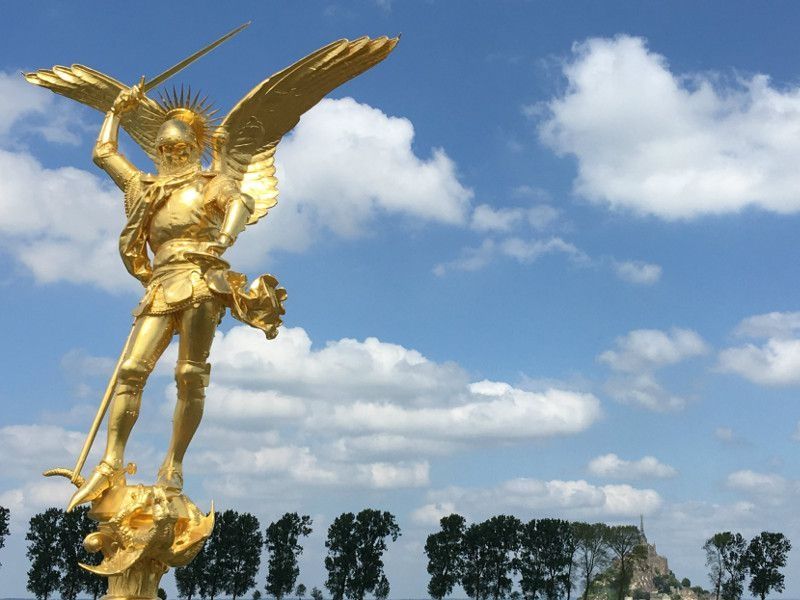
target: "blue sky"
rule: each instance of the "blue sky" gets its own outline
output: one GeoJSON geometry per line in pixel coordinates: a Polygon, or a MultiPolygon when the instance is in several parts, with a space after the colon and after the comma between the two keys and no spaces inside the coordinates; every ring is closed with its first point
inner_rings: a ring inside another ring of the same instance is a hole
{"type": "MultiPolygon", "coordinates": [[[[155,74],[242,21],[255,21],[249,29],[173,79],[203,89],[224,112],[261,79],[336,38],[403,34],[401,42],[384,63],[342,87],[305,116],[278,148],[280,202],[267,218],[242,236],[230,260],[249,275],[273,272],[289,292],[285,329],[273,343],[226,317],[214,346],[206,417],[187,458],[187,492],[200,504],[254,511],[265,525],[288,509],[313,514],[317,526],[303,557],[301,582],[321,587],[324,530],[338,513],[370,506],[394,511],[405,534],[386,555],[393,597],[422,597],[426,582],[422,544],[440,516],[454,510],[476,521],[500,512],[632,524],[644,513],[648,535],[669,558],[675,574],[707,586],[701,545],[712,532],[778,530],[800,541],[793,509],[800,494],[797,391],[800,380],[800,318],[796,272],[800,203],[800,95],[796,6],[791,3],[670,3],[384,2],[255,3],[213,4],[100,3],[7,5],[0,33],[0,282],[3,287],[0,443],[0,503],[13,510],[12,538],[1,552],[0,587],[7,596],[25,595],[24,529],[31,513],[67,501],[69,487],[37,476],[47,467],[72,465],[130,321],[138,290],[118,260],[115,237],[124,222],[120,196],[90,161],[101,114],[23,83],[18,71],[80,62],[127,82],[155,74]]],[[[129,452],[145,482],[152,476],[168,439],[173,349],[150,380],[129,452]]],[[[800,596],[796,551],[790,556],[786,597],[800,596]]],[[[129,139],[122,147],[145,171],[152,168],[129,139]]]]}

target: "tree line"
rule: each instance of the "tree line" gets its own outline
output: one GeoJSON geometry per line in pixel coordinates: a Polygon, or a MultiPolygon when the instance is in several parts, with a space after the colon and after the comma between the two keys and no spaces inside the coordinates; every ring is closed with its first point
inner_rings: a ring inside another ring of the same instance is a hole
{"type": "Polygon", "coordinates": [[[428,536],[425,546],[428,561],[427,570],[430,576],[428,591],[432,598],[440,600],[451,593],[456,585],[461,585],[467,595],[474,600],[498,600],[509,597],[516,598],[554,600],[572,597],[576,581],[582,581],[584,586],[583,600],[587,599],[599,574],[606,574],[605,582],[614,592],[614,597],[622,600],[627,592],[635,564],[646,555],[639,529],[633,526],[612,527],[601,523],[592,524],[545,518],[524,522],[514,516],[499,515],[482,522],[468,525],[464,516],[453,514],[440,519],[440,530],[428,536]],[[519,590],[514,589],[514,576],[518,576],[519,590]]]}
{"type": "MultiPolygon", "coordinates": [[[[443,600],[458,584],[473,600],[564,600],[598,598],[605,600],[622,600],[629,594],[634,571],[647,557],[646,541],[638,527],[576,522],[546,518],[523,521],[514,516],[500,515],[470,525],[462,515],[452,514],[440,520],[440,530],[428,535],[425,546],[429,574],[428,591],[433,600],[443,600]]],[[[174,570],[179,596],[188,600],[214,600],[224,593],[235,600],[254,589],[264,549],[268,558],[264,593],[279,600],[293,593],[302,600],[308,590],[304,584],[298,584],[301,539],[312,533],[313,522],[310,516],[287,513],[263,530],[256,516],[229,510],[215,513],[214,530],[202,550],[188,566],[174,570]]],[[[105,580],[82,570],[77,563],[97,564],[101,555],[88,553],[81,544],[85,536],[97,527],[84,506],[70,513],[52,507],[32,517],[26,537],[29,565],[27,589],[38,599],[47,600],[56,593],[64,600],[74,600],[84,591],[96,600],[105,590],[105,580]]],[[[325,566],[328,575],[324,585],[332,600],[363,600],[369,595],[379,600],[386,600],[391,589],[384,571],[383,555],[389,544],[400,536],[400,529],[392,513],[366,508],[358,513],[341,513],[327,530],[325,566]]],[[[741,600],[749,576],[749,592],[763,600],[772,591],[784,591],[783,569],[792,544],[782,533],[763,532],[748,541],[738,532],[716,533],[703,544],[712,592],[692,587],[701,597],[707,594],[715,600],[741,600]]],[[[671,572],[653,577],[654,588],[675,598],[676,588],[691,586],[687,578],[680,583],[671,572]]],[[[0,549],[9,533],[10,511],[0,506],[0,549]]],[[[323,592],[315,586],[310,593],[312,600],[323,600],[323,592]]],[[[649,600],[649,593],[634,589],[633,598],[649,600]]],[[[263,594],[257,588],[251,597],[259,600],[263,594]]]]}
{"type": "MultiPolygon", "coordinates": [[[[179,597],[188,600],[214,600],[224,594],[235,600],[242,597],[255,587],[263,550],[268,553],[265,594],[280,600],[293,592],[301,599],[307,591],[306,585],[296,583],[300,573],[298,559],[304,550],[299,540],[312,533],[313,522],[310,516],[287,513],[263,530],[257,518],[250,513],[228,510],[215,513],[214,528],[203,548],[189,565],[175,569],[175,579],[179,597]]],[[[105,592],[106,580],[81,569],[77,563],[97,564],[102,556],[90,553],[83,548],[82,539],[96,528],[96,523],[89,518],[87,506],[68,513],[58,508],[50,508],[31,518],[27,535],[29,565],[27,589],[39,600],[47,600],[57,592],[63,600],[75,600],[80,592],[86,592],[96,599],[105,592]]],[[[342,513],[332,523],[327,532],[325,566],[328,574],[325,585],[333,600],[363,600],[369,593],[379,600],[388,598],[390,588],[382,559],[389,539],[395,541],[401,532],[392,513],[373,509],[365,509],[357,513],[342,513]]],[[[8,510],[0,508],[0,549],[8,532],[8,510]]],[[[323,592],[315,587],[310,592],[312,600],[323,600],[323,592]]],[[[261,590],[253,591],[254,600],[261,598],[261,590]]],[[[166,594],[159,589],[159,596],[165,598],[166,594]]]]}
{"type": "MultiPolygon", "coordinates": [[[[571,600],[576,584],[582,585],[582,600],[588,600],[590,595],[608,600],[623,600],[629,593],[635,569],[646,560],[648,552],[643,534],[636,526],[611,526],[601,523],[570,522],[558,519],[533,519],[525,523],[514,516],[498,515],[479,523],[468,524],[462,515],[452,514],[440,519],[440,530],[428,536],[425,546],[428,563],[428,592],[434,600],[441,600],[451,594],[456,585],[461,585],[465,593],[474,600],[565,600],[571,600]]],[[[782,533],[763,532],[748,542],[739,534],[724,532],[715,534],[704,545],[715,600],[741,600],[745,577],[750,576],[749,591],[763,600],[770,591],[782,592],[784,588],[784,575],[779,571],[784,567],[791,544],[782,533]]],[[[655,575],[654,584],[657,591],[674,595],[675,589],[692,585],[687,578],[679,583],[671,571],[666,575],[655,575]]],[[[633,598],[649,599],[649,593],[634,589],[633,598]]],[[[707,592],[696,586],[695,591],[702,595],[707,592]]]]}
{"type": "Polygon", "coordinates": [[[709,576],[716,600],[740,600],[744,590],[744,581],[749,577],[748,589],[752,594],[764,600],[770,591],[782,592],[784,588],[784,575],[780,571],[786,564],[787,556],[792,544],[782,533],[763,531],[748,542],[740,533],[726,532],[717,533],[708,539],[703,546],[706,553],[706,564],[709,568],[709,576]]]}

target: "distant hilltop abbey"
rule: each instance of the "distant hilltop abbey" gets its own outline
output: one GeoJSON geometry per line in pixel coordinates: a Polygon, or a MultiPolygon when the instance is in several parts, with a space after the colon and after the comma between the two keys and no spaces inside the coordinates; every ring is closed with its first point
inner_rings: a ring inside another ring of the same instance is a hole
{"type": "Polygon", "coordinates": [[[669,568],[667,557],[657,554],[656,545],[648,542],[645,534],[643,516],[640,516],[640,529],[641,543],[647,548],[647,556],[645,560],[634,568],[630,590],[632,595],[627,596],[625,600],[684,600],[708,600],[712,596],[699,586],[691,587],[682,585],[669,568]]]}

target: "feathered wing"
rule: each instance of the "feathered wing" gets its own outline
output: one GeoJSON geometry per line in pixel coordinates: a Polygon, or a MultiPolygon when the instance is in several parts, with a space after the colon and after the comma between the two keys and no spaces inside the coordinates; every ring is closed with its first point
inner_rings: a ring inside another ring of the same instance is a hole
{"type": "MultiPolygon", "coordinates": [[[[51,69],[44,69],[24,74],[26,81],[87,105],[104,113],[108,111],[121,91],[128,89],[125,85],[109,76],[82,65],[75,65],[71,67],[55,66],[51,69]]],[[[132,138],[154,160],[155,142],[158,129],[166,117],[163,109],[154,101],[144,96],[136,109],[124,114],[121,119],[121,125],[132,138]]]]}
{"type": "Polygon", "coordinates": [[[225,148],[215,150],[215,164],[240,182],[240,190],[255,199],[255,210],[248,224],[256,223],[277,201],[277,181],[275,177],[274,156],[276,147],[281,138],[297,124],[301,115],[316,104],[331,91],[383,60],[395,46],[400,38],[383,37],[375,38],[364,37],[351,41],[344,39],[329,44],[260,83],[234,107],[218,127],[228,135],[225,148]]]}

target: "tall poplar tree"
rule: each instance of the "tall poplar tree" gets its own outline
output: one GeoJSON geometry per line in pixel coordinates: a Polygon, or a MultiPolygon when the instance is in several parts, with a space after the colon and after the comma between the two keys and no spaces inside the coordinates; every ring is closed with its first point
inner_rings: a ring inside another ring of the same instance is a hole
{"type": "Polygon", "coordinates": [[[269,554],[267,580],[265,588],[267,593],[280,600],[286,595],[291,593],[299,575],[298,558],[302,553],[303,549],[299,542],[300,538],[309,535],[312,531],[311,526],[313,522],[310,516],[306,515],[301,516],[296,513],[285,513],[281,518],[269,525],[266,531],[265,542],[269,554]]]}
{"type": "Polygon", "coordinates": [[[26,539],[29,543],[26,553],[31,565],[27,573],[28,578],[26,588],[39,600],[46,600],[58,589],[61,579],[58,567],[59,561],[59,524],[63,510],[56,508],[49,508],[43,512],[33,516],[30,520],[26,539]]]}
{"type": "Polygon", "coordinates": [[[431,576],[427,587],[429,595],[435,600],[441,600],[447,595],[451,593],[455,585],[460,581],[463,568],[462,545],[466,526],[464,517],[456,513],[440,518],[440,531],[429,535],[426,540],[425,551],[428,558],[427,572],[431,576]]]}
{"type": "Polygon", "coordinates": [[[232,528],[225,537],[227,550],[225,563],[227,571],[227,576],[223,588],[235,600],[243,595],[255,585],[255,581],[260,565],[263,540],[259,520],[253,515],[247,512],[238,514],[230,525],[232,528]]]}
{"type": "Polygon", "coordinates": [[[784,576],[779,569],[785,567],[788,553],[791,549],[791,542],[781,533],[764,531],[752,539],[748,546],[745,558],[751,578],[749,585],[749,591],[764,600],[771,590],[781,593],[784,589],[784,576]]]}
{"type": "MultiPolygon", "coordinates": [[[[4,547],[6,538],[10,533],[9,522],[10,524],[10,510],[0,505],[0,550],[4,547]]],[[[0,566],[2,566],[1,562],[0,566]]]]}

